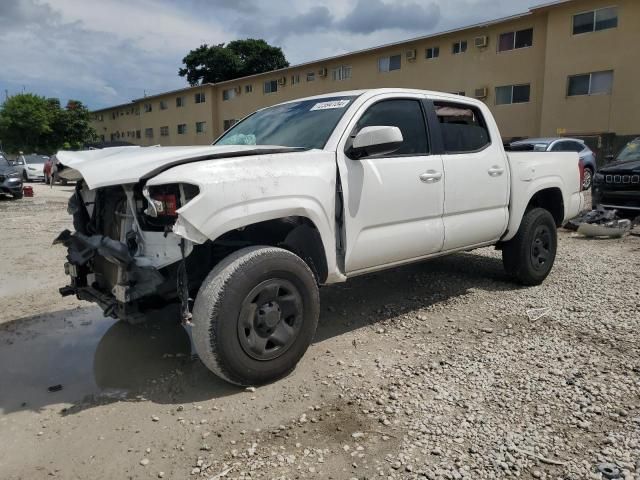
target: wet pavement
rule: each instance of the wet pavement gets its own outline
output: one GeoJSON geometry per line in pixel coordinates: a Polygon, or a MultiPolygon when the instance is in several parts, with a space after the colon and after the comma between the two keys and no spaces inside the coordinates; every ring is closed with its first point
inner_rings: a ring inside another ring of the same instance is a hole
{"type": "Polygon", "coordinates": [[[6,323],[0,327],[0,411],[4,414],[20,410],[37,410],[54,405],[70,405],[81,402],[134,397],[162,377],[180,368],[194,368],[190,355],[190,337],[181,325],[165,318],[135,326],[103,317],[101,310],[94,307],[87,307],[53,313],[6,323]]]}

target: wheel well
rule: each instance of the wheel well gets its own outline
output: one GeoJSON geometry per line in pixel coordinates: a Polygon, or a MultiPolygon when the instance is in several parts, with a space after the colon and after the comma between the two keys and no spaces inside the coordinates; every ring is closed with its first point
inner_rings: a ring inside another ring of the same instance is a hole
{"type": "Polygon", "coordinates": [[[264,245],[280,247],[290,251],[301,257],[311,269],[319,283],[326,281],[328,270],[326,255],[320,234],[314,223],[309,218],[298,216],[279,218],[248,225],[224,234],[213,242],[213,247],[217,250],[221,247],[229,253],[240,248],[255,245],[264,245]]]}
{"type": "Polygon", "coordinates": [[[564,219],[564,203],[562,193],[560,189],[555,187],[542,190],[538,192],[532,197],[527,206],[527,210],[540,207],[547,210],[551,213],[555,221],[556,226],[560,227],[564,219]]]}

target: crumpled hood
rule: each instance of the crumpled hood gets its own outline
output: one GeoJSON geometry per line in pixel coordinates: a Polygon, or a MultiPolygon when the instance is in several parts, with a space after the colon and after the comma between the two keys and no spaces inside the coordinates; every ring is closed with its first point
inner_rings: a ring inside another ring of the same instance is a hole
{"type": "Polygon", "coordinates": [[[170,147],[146,147],[132,146],[107,148],[99,150],[75,151],[61,151],[57,153],[58,162],[64,166],[60,174],[63,178],[76,179],[78,175],[82,177],[89,188],[93,189],[115,185],[132,184],[155,175],[174,166],[195,161],[221,158],[238,157],[288,152],[300,150],[296,148],[273,146],[249,146],[245,145],[215,146],[202,146],[170,147]]]}

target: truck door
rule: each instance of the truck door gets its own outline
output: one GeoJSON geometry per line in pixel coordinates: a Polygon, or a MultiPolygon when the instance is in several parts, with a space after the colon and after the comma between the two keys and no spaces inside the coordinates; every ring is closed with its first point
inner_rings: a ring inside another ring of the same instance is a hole
{"type": "Polygon", "coordinates": [[[444,168],[444,181],[445,197],[443,218],[445,231],[444,251],[474,246],[498,240],[505,230],[508,222],[509,178],[509,171],[506,157],[498,131],[488,110],[486,116],[478,106],[462,102],[434,101],[433,111],[429,113],[429,124],[432,132],[440,131],[442,160],[444,168]]]}
{"type": "Polygon", "coordinates": [[[400,98],[382,95],[370,100],[362,106],[348,127],[349,136],[341,141],[338,151],[338,162],[345,199],[346,248],[345,255],[345,268],[348,275],[423,257],[440,251],[444,240],[444,230],[442,218],[444,197],[442,161],[440,155],[431,155],[422,97],[417,95],[400,98]],[[357,132],[366,126],[396,126],[402,131],[403,143],[394,153],[381,156],[373,156],[355,160],[349,158],[343,153],[357,132]]]}

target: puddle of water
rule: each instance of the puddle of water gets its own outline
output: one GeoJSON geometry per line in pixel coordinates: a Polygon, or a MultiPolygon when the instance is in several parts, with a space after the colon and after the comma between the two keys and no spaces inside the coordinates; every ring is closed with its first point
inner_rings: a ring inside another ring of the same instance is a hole
{"type": "Polygon", "coordinates": [[[90,395],[105,396],[138,392],[155,379],[177,368],[190,353],[190,340],[184,329],[176,322],[165,321],[134,326],[102,317],[101,311],[95,307],[54,313],[43,317],[18,321],[7,328],[0,329],[0,414],[25,409],[36,410],[53,405],[75,403],[90,395]],[[62,384],[62,390],[49,392],[48,387],[62,384]]]}

